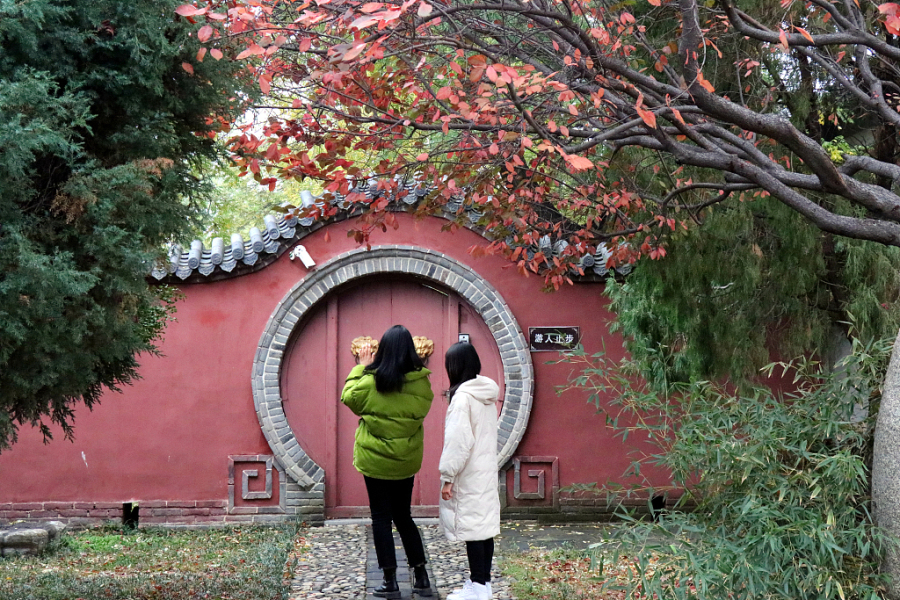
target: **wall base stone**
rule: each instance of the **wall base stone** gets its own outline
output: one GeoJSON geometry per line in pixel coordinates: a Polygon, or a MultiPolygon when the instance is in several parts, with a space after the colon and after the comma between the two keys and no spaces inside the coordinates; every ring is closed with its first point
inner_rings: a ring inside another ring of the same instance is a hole
{"type": "Polygon", "coordinates": [[[210,525],[232,523],[273,523],[300,520],[311,526],[324,524],[324,490],[316,492],[303,492],[290,481],[287,488],[297,496],[286,499],[286,509],[283,514],[228,514],[228,500],[204,500],[194,501],[172,500],[140,500],[130,499],[119,502],[37,502],[0,504],[0,527],[16,525],[20,527],[26,524],[44,524],[51,521],[72,528],[85,528],[107,524],[122,525],[124,504],[137,505],[139,509],[138,526],[161,526],[210,525]]]}

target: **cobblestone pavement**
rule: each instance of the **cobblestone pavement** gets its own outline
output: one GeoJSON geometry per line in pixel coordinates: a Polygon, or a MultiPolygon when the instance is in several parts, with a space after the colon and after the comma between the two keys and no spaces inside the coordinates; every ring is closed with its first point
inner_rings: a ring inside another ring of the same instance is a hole
{"type": "MultiPolygon", "coordinates": [[[[346,522],[307,530],[306,537],[308,551],[300,555],[291,586],[291,600],[378,600],[370,591],[381,582],[381,572],[378,568],[371,536],[371,528],[362,523],[346,522]]],[[[446,540],[432,520],[417,520],[428,555],[428,566],[434,600],[444,600],[449,592],[461,586],[469,573],[464,543],[452,543],[446,540]]],[[[398,581],[403,599],[420,598],[411,591],[411,572],[401,566],[407,562],[399,537],[395,534],[396,549],[398,564],[398,581]]],[[[515,600],[496,566],[499,556],[495,555],[492,579],[493,596],[495,600],[515,600]]]]}

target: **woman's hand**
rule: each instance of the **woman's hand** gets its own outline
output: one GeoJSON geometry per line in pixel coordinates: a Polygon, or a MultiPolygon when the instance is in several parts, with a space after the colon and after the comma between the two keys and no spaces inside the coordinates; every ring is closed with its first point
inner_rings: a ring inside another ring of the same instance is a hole
{"type": "Polygon", "coordinates": [[[363,344],[359,351],[358,358],[358,364],[366,366],[370,365],[374,359],[374,354],[372,350],[372,346],[369,344],[363,344]]]}
{"type": "Polygon", "coordinates": [[[441,494],[441,498],[446,501],[452,499],[453,495],[452,489],[454,485],[450,482],[445,482],[442,487],[441,494]]]}

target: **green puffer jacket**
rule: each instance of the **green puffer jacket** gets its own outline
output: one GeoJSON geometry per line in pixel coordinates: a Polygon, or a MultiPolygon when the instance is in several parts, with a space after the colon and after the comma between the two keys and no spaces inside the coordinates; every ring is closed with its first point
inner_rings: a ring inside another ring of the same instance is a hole
{"type": "Polygon", "coordinates": [[[373,375],[364,373],[364,365],[358,365],[350,371],[340,398],[360,419],[355,437],[354,452],[354,466],[361,474],[374,478],[388,480],[401,480],[414,476],[421,468],[424,444],[423,421],[428,413],[433,399],[433,394],[428,376],[432,373],[426,368],[406,374],[406,379],[400,392],[385,394],[377,392],[373,375]]]}

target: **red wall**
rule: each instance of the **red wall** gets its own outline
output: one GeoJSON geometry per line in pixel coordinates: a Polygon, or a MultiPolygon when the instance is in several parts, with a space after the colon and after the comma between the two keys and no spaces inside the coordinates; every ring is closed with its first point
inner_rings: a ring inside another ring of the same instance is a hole
{"type": "MultiPolygon", "coordinates": [[[[209,284],[182,285],[185,298],[178,303],[177,321],[170,325],[160,346],[164,357],[142,357],[141,380],[120,393],[107,393],[94,411],[76,410],[74,443],[58,436],[45,446],[36,430],[22,428],[18,444],[0,455],[0,503],[46,501],[206,500],[227,497],[227,456],[238,454],[271,454],[258,425],[251,393],[251,364],[262,332],[269,317],[290,288],[308,273],[299,260],[291,262],[286,255],[257,273],[209,284]]],[[[613,318],[602,295],[603,284],[577,284],[549,294],[540,291],[542,282],[537,276],[523,277],[501,257],[471,258],[466,249],[484,240],[472,231],[440,232],[444,221],[433,217],[420,222],[400,213],[400,229],[372,236],[373,246],[385,243],[425,246],[471,266],[501,292],[526,335],[529,326],[579,325],[588,353],[604,349],[614,357],[622,356],[621,342],[606,329],[613,318]]],[[[618,479],[633,459],[584,397],[572,391],[559,398],[555,387],[566,382],[571,366],[544,364],[555,356],[551,353],[533,353],[536,386],[530,423],[516,455],[559,456],[560,485],[618,479]]],[[[331,225],[301,240],[318,264],[357,247],[345,234],[348,222],[331,225]]]]}

